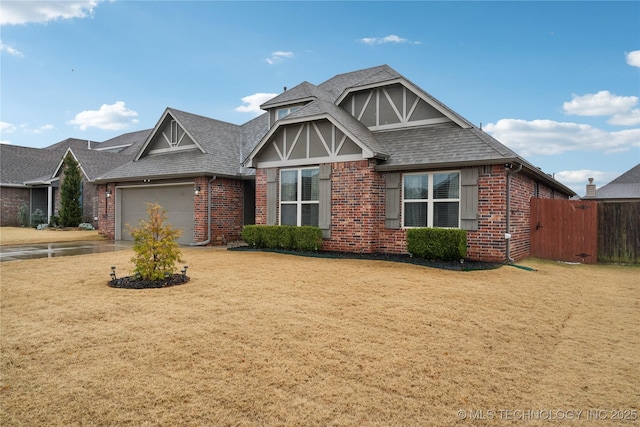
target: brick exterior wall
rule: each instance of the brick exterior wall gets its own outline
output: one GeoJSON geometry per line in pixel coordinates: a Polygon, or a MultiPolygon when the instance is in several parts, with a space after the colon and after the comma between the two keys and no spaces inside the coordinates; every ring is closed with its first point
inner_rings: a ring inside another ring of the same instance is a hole
{"type": "MultiPolygon", "coordinates": [[[[322,249],[333,251],[360,252],[406,253],[406,232],[402,229],[385,229],[384,209],[385,205],[384,173],[375,172],[375,161],[362,160],[349,162],[333,163],[331,176],[332,200],[331,238],[324,241],[322,249]]],[[[496,262],[505,262],[507,254],[506,228],[507,172],[503,165],[488,165],[479,167],[478,190],[478,231],[467,231],[468,259],[496,262]]],[[[522,173],[511,175],[510,226],[511,239],[509,243],[510,257],[517,261],[530,255],[529,202],[531,197],[562,197],[543,184],[537,182],[522,173]]],[[[266,224],[266,171],[260,168],[256,172],[256,224],[266,224]]]]}
{"type": "Polygon", "coordinates": [[[255,198],[255,203],[256,207],[255,212],[255,224],[260,224],[265,225],[267,222],[267,178],[266,169],[257,169],[255,176],[256,181],[255,198]]]}
{"type": "Polygon", "coordinates": [[[506,245],[504,235],[506,228],[505,216],[506,208],[506,172],[502,165],[479,167],[478,188],[478,231],[467,231],[467,257],[474,260],[505,261],[506,245]]]}
{"type": "Polygon", "coordinates": [[[331,238],[323,243],[323,250],[363,253],[377,252],[379,238],[378,234],[381,217],[381,207],[384,206],[382,196],[384,189],[384,183],[382,175],[374,171],[375,161],[362,160],[349,162],[333,163],[331,175],[332,204],[331,211],[331,238]]]}
{"type": "MultiPolygon", "coordinates": [[[[244,183],[240,180],[217,178],[211,185],[211,240],[210,245],[224,245],[228,242],[241,240],[241,234],[243,225],[244,183]]],[[[196,185],[200,185],[202,193],[196,200],[194,208],[194,238],[196,242],[207,240],[207,227],[208,223],[207,216],[208,178],[196,178],[196,185]]]]}
{"type": "Polygon", "coordinates": [[[96,186],[96,195],[98,203],[98,229],[100,234],[112,240],[115,239],[115,184],[102,184],[96,186]],[[106,195],[107,190],[110,190],[111,196],[107,198],[106,195]]]}
{"type": "Polygon", "coordinates": [[[20,207],[24,204],[30,207],[30,189],[26,188],[2,187],[0,190],[0,226],[19,226],[18,219],[18,214],[20,207]]]}

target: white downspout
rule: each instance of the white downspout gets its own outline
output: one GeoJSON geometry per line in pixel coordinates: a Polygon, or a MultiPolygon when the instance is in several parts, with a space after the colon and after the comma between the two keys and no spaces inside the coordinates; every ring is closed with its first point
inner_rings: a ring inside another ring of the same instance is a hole
{"type": "Polygon", "coordinates": [[[211,212],[212,204],[211,199],[212,201],[211,193],[212,183],[216,180],[216,176],[214,176],[208,181],[207,188],[207,195],[208,201],[207,206],[207,221],[208,225],[207,234],[207,240],[199,242],[194,242],[189,245],[191,246],[204,246],[210,243],[211,239],[211,212]]]}

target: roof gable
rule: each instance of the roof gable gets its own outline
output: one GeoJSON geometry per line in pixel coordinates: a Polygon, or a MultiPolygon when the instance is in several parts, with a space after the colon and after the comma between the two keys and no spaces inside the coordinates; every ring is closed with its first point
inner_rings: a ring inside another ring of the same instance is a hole
{"type": "Polygon", "coordinates": [[[386,158],[387,156],[380,145],[370,132],[368,128],[344,110],[330,102],[322,100],[315,100],[287,116],[279,121],[269,130],[255,147],[249,154],[243,163],[245,167],[256,167],[258,162],[254,161],[259,157],[260,153],[266,148],[267,144],[280,130],[296,124],[316,122],[324,120],[327,120],[352,141],[362,150],[363,157],[368,158],[386,158]]]}
{"type": "MultiPolygon", "coordinates": [[[[132,161],[100,176],[97,181],[140,179],[164,179],[172,177],[181,177],[210,175],[235,177],[242,175],[241,165],[243,140],[244,135],[242,126],[237,125],[174,109],[168,107],[132,161]],[[191,143],[182,148],[161,150],[152,144],[159,140],[164,140],[166,145],[166,136],[162,134],[168,121],[175,121],[191,143]]],[[[246,125],[247,137],[253,134],[251,125],[246,125]]],[[[251,124],[259,129],[261,121],[257,120],[251,124]]]]}
{"type": "Polygon", "coordinates": [[[181,119],[191,125],[192,121],[188,120],[185,115],[190,113],[180,114],[180,111],[167,108],[158,122],[147,138],[145,142],[139,150],[135,157],[136,160],[149,155],[158,154],[169,154],[180,151],[198,149],[202,152],[206,152],[198,143],[181,121],[181,119]]]}

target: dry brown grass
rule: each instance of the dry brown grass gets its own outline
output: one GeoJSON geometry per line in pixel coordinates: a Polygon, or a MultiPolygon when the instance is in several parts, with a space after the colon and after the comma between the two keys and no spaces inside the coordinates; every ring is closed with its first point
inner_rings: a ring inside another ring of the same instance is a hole
{"type": "Polygon", "coordinates": [[[28,244],[41,243],[57,242],[107,240],[99,234],[97,230],[67,229],[49,229],[37,230],[33,228],[9,227],[0,227],[0,246],[28,244]]]}
{"type": "MultiPolygon", "coordinates": [[[[524,263],[539,270],[532,272],[508,266],[492,271],[454,272],[379,261],[317,259],[257,252],[232,252],[207,248],[183,249],[192,281],[172,288],[141,290],[114,289],[107,286],[110,265],[116,265],[120,274],[128,269],[132,251],[1,263],[1,342],[0,425],[83,425],[240,425],[344,425],[478,425],[486,422],[458,419],[458,411],[531,410],[639,409],[640,395],[640,300],[639,269],[631,267],[568,265],[531,259],[524,263]]],[[[494,412],[493,426],[508,423],[508,413],[494,412]]],[[[548,421],[514,423],[548,426],[548,421]]],[[[609,419],[591,425],[616,425],[609,419]]]]}

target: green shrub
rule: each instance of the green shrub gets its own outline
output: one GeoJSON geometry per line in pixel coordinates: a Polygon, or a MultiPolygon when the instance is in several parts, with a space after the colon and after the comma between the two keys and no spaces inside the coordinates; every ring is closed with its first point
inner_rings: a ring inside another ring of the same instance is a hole
{"type": "Polygon", "coordinates": [[[30,223],[29,216],[30,218],[29,206],[26,204],[22,204],[19,209],[18,212],[18,222],[21,227],[26,227],[30,225],[30,223]]]}
{"type": "Polygon", "coordinates": [[[427,259],[438,260],[445,260],[449,261],[462,259],[466,257],[467,248],[466,243],[466,231],[457,229],[433,228],[417,228],[407,230],[407,251],[413,256],[427,259]]]}
{"type": "Polygon", "coordinates": [[[294,228],[293,243],[294,249],[301,251],[317,251],[322,246],[322,231],[319,227],[303,226],[294,228]]]}
{"type": "Polygon", "coordinates": [[[31,226],[35,228],[37,228],[39,225],[47,223],[46,216],[42,210],[40,209],[36,209],[31,216],[31,226]]]}
{"type": "Polygon", "coordinates": [[[250,247],[261,248],[290,250],[305,251],[316,251],[322,246],[322,233],[320,228],[307,226],[300,227],[292,226],[247,225],[243,227],[242,238],[250,247]]]}
{"type": "Polygon", "coordinates": [[[90,223],[83,222],[78,225],[78,227],[83,229],[86,230],[95,230],[95,227],[90,223]]]}
{"type": "Polygon", "coordinates": [[[138,228],[131,228],[127,223],[127,228],[129,229],[134,240],[133,250],[136,254],[131,260],[135,267],[134,273],[144,280],[163,280],[167,275],[174,274],[177,270],[174,263],[182,262],[180,249],[176,240],[181,235],[182,231],[173,227],[166,222],[166,211],[158,204],[147,203],[148,221],[140,220],[138,228]]]}
{"type": "Polygon", "coordinates": [[[281,249],[286,250],[290,250],[294,249],[294,238],[296,231],[299,227],[295,226],[289,226],[285,225],[283,226],[277,226],[281,229],[280,235],[280,239],[279,244],[281,249]]]}
{"type": "Polygon", "coordinates": [[[282,231],[281,227],[275,226],[266,226],[261,228],[261,244],[263,247],[275,249],[280,248],[280,246],[282,231]]]}
{"type": "Polygon", "coordinates": [[[260,241],[261,233],[260,226],[256,225],[244,225],[242,232],[242,238],[245,243],[252,247],[261,247],[261,239],[260,241]]]}

